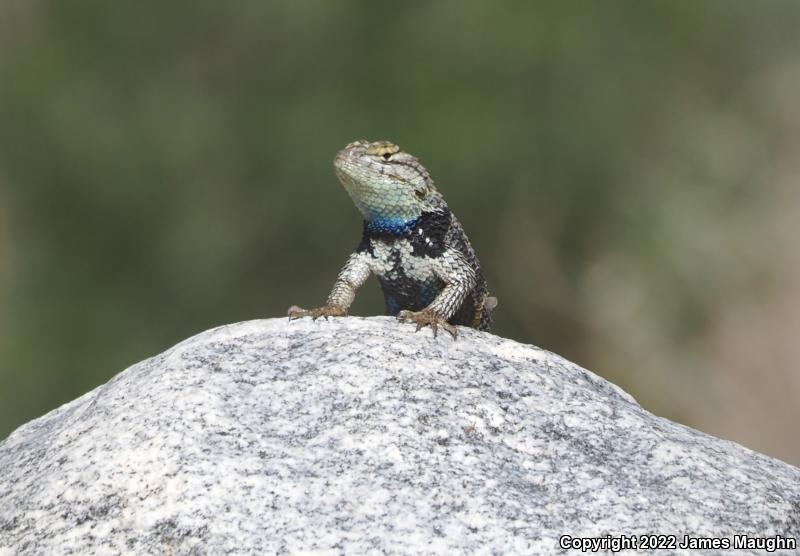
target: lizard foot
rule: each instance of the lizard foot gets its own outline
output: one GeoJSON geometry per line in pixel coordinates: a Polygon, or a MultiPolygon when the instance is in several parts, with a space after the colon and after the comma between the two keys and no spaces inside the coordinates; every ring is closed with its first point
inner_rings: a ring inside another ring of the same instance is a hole
{"type": "Polygon", "coordinates": [[[452,335],[454,339],[457,338],[457,330],[455,326],[451,324],[445,319],[427,308],[417,312],[408,310],[402,310],[397,316],[398,320],[405,322],[413,322],[417,324],[416,332],[426,326],[430,326],[432,330],[434,337],[436,337],[440,326],[452,335]]]}
{"type": "Polygon", "coordinates": [[[343,307],[336,305],[325,305],[327,306],[307,310],[293,305],[288,309],[288,313],[289,320],[297,319],[302,317],[309,316],[314,320],[322,317],[329,318],[327,317],[346,316],[348,311],[343,307]]]}

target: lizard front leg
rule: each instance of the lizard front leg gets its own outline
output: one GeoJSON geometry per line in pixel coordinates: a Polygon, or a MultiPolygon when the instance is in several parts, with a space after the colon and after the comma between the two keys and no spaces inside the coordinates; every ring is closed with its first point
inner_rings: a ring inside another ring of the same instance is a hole
{"type": "Polygon", "coordinates": [[[451,248],[444,251],[440,256],[433,259],[435,263],[433,269],[436,274],[446,285],[429,306],[419,311],[404,310],[399,312],[397,318],[402,321],[413,322],[417,324],[417,331],[426,326],[430,326],[435,338],[440,326],[455,338],[457,337],[457,328],[448,321],[456,312],[477,283],[477,277],[475,271],[461,252],[451,248]]]}
{"type": "Polygon", "coordinates": [[[371,268],[369,264],[369,255],[363,251],[351,255],[339,274],[329,295],[325,306],[312,309],[303,309],[297,306],[291,306],[288,310],[288,316],[290,320],[308,316],[315,320],[320,317],[341,316],[346,316],[348,308],[354,300],[357,289],[364,284],[371,273],[371,268]]]}

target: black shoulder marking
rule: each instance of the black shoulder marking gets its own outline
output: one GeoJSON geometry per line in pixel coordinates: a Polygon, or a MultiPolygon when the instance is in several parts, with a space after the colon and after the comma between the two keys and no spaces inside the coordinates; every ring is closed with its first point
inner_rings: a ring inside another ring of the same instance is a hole
{"type": "Polygon", "coordinates": [[[374,256],[374,251],[371,242],[371,237],[372,235],[368,227],[368,223],[365,219],[363,222],[363,229],[361,241],[355,251],[358,253],[368,252],[371,256],[374,256]]]}
{"type": "Polygon", "coordinates": [[[446,248],[445,241],[445,237],[450,227],[451,221],[451,212],[446,209],[441,211],[429,212],[423,213],[415,227],[410,231],[409,239],[413,249],[412,254],[416,256],[422,256],[437,257],[442,255],[446,248]]]}

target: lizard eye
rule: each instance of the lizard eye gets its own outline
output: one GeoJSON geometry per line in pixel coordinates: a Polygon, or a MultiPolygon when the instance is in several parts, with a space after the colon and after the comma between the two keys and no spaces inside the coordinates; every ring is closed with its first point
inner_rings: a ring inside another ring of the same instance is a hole
{"type": "Polygon", "coordinates": [[[387,161],[391,159],[392,154],[388,152],[384,153],[383,152],[382,158],[387,161]]]}

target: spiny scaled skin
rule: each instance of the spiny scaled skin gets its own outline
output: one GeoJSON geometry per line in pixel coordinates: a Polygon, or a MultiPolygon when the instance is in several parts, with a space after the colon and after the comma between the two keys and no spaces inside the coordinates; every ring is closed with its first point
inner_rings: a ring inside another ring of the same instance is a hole
{"type": "Polygon", "coordinates": [[[324,307],[308,310],[294,306],[289,309],[290,318],[346,315],[358,289],[371,274],[376,274],[382,286],[388,314],[417,324],[417,330],[429,325],[435,334],[440,326],[456,337],[456,324],[489,331],[491,323],[491,311],[496,305],[496,299],[489,296],[479,262],[461,225],[435,187],[428,173],[416,158],[389,141],[368,142],[363,140],[351,143],[337,154],[334,163],[336,175],[365,219],[361,243],[345,264],[324,307]]]}

